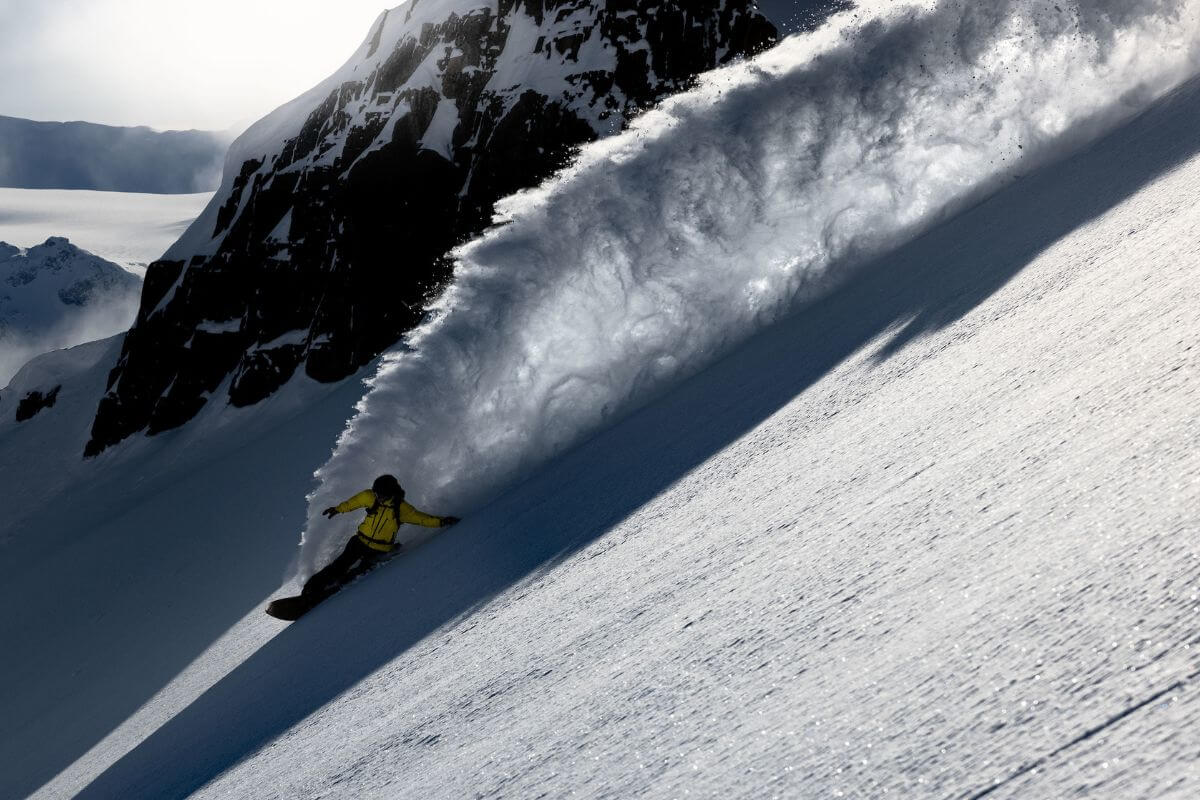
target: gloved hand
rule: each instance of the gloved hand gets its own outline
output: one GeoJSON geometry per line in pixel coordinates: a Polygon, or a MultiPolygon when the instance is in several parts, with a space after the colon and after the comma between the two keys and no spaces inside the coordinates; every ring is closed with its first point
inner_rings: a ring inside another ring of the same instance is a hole
{"type": "Polygon", "coordinates": [[[335,507],[330,507],[321,512],[323,515],[330,519],[332,519],[335,515],[339,513],[335,507]]]}
{"type": "Polygon", "coordinates": [[[452,516],[442,517],[440,527],[449,527],[454,525],[461,521],[459,518],[452,516]]]}

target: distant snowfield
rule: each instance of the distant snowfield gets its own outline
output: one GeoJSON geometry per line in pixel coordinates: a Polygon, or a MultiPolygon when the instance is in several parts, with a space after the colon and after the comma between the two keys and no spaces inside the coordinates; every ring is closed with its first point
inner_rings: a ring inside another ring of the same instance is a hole
{"type": "MultiPolygon", "coordinates": [[[[450,532],[358,583],[294,626],[275,624],[253,607],[152,699],[36,796],[273,798],[518,797],[1195,797],[1200,789],[1200,667],[1196,623],[1200,608],[1200,360],[1200,142],[1200,83],[1195,81],[1081,156],[1022,178],[989,200],[874,263],[840,289],[561,459],[450,532]]],[[[191,619],[226,580],[192,568],[194,557],[246,539],[248,515],[270,526],[270,504],[230,515],[236,532],[224,534],[217,510],[210,528],[192,520],[193,495],[216,501],[304,429],[301,422],[204,469],[199,481],[89,532],[87,573],[24,579],[42,603],[92,570],[130,587],[165,573],[182,598],[176,612],[191,619]],[[145,565],[106,555],[107,545],[180,508],[183,538],[145,565]]],[[[144,655],[82,651],[93,684],[2,681],[38,695],[35,728],[53,737],[85,696],[122,686],[124,665],[144,655]]],[[[176,647],[161,594],[149,593],[134,619],[163,627],[160,648],[176,647]]],[[[102,595],[88,615],[60,619],[62,641],[108,625],[102,595]]]]}
{"type": "Polygon", "coordinates": [[[0,240],[23,248],[44,242],[50,236],[63,236],[78,246],[141,275],[149,263],[159,258],[201,212],[212,197],[212,193],[177,195],[140,194],[111,192],[56,190],[33,190],[0,188],[0,240]]]}

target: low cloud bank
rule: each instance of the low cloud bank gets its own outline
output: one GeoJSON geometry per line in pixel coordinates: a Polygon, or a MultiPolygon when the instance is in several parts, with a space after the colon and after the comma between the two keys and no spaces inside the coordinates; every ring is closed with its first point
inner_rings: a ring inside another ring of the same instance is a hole
{"type": "Polygon", "coordinates": [[[44,353],[102,339],[129,330],[137,311],[140,296],[135,293],[106,299],[102,305],[84,310],[76,317],[64,320],[50,329],[35,336],[19,334],[0,334],[0,386],[5,386],[22,367],[33,358],[44,353]]]}
{"type": "Polygon", "coordinates": [[[51,237],[41,244],[26,250],[0,241],[0,386],[4,386],[28,360],[43,353],[108,337],[128,329],[137,312],[142,284],[141,279],[115,264],[77,247],[62,237],[51,237]]]}
{"type": "Polygon", "coordinates": [[[32,189],[63,189],[168,194],[182,194],[214,191],[220,183],[224,159],[230,140],[227,134],[198,131],[154,131],[148,128],[122,128],[82,122],[40,122],[0,116],[0,187],[32,189]]]}

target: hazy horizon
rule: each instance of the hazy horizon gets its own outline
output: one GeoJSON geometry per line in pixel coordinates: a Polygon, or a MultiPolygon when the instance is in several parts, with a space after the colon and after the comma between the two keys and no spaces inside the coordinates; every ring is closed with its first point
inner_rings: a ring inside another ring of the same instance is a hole
{"type": "Polygon", "coordinates": [[[81,121],[124,127],[145,126],[160,130],[240,130],[321,81],[345,62],[368,34],[372,23],[392,0],[342,0],[334,10],[321,0],[211,0],[203,5],[181,0],[160,0],[151,4],[128,0],[0,0],[0,71],[23,79],[0,83],[0,115],[42,121],[81,121]]]}

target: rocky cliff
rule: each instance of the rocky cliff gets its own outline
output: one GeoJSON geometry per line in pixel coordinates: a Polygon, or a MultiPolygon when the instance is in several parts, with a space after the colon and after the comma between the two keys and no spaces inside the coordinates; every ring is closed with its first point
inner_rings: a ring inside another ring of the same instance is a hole
{"type": "Polygon", "coordinates": [[[330,79],[253,126],[231,147],[222,186],[209,207],[176,245],[149,268],[139,313],[99,407],[87,453],[94,454],[140,430],[154,433],[186,423],[209,399],[220,394],[239,407],[263,400],[301,369],[319,381],[343,379],[396,341],[419,321],[425,301],[449,276],[448,250],[488,226],[496,200],[549,177],[580,144],[619,130],[640,110],[687,86],[698,73],[771,45],[777,32],[748,0],[413,0],[382,15],[357,53],[330,79]]]}

